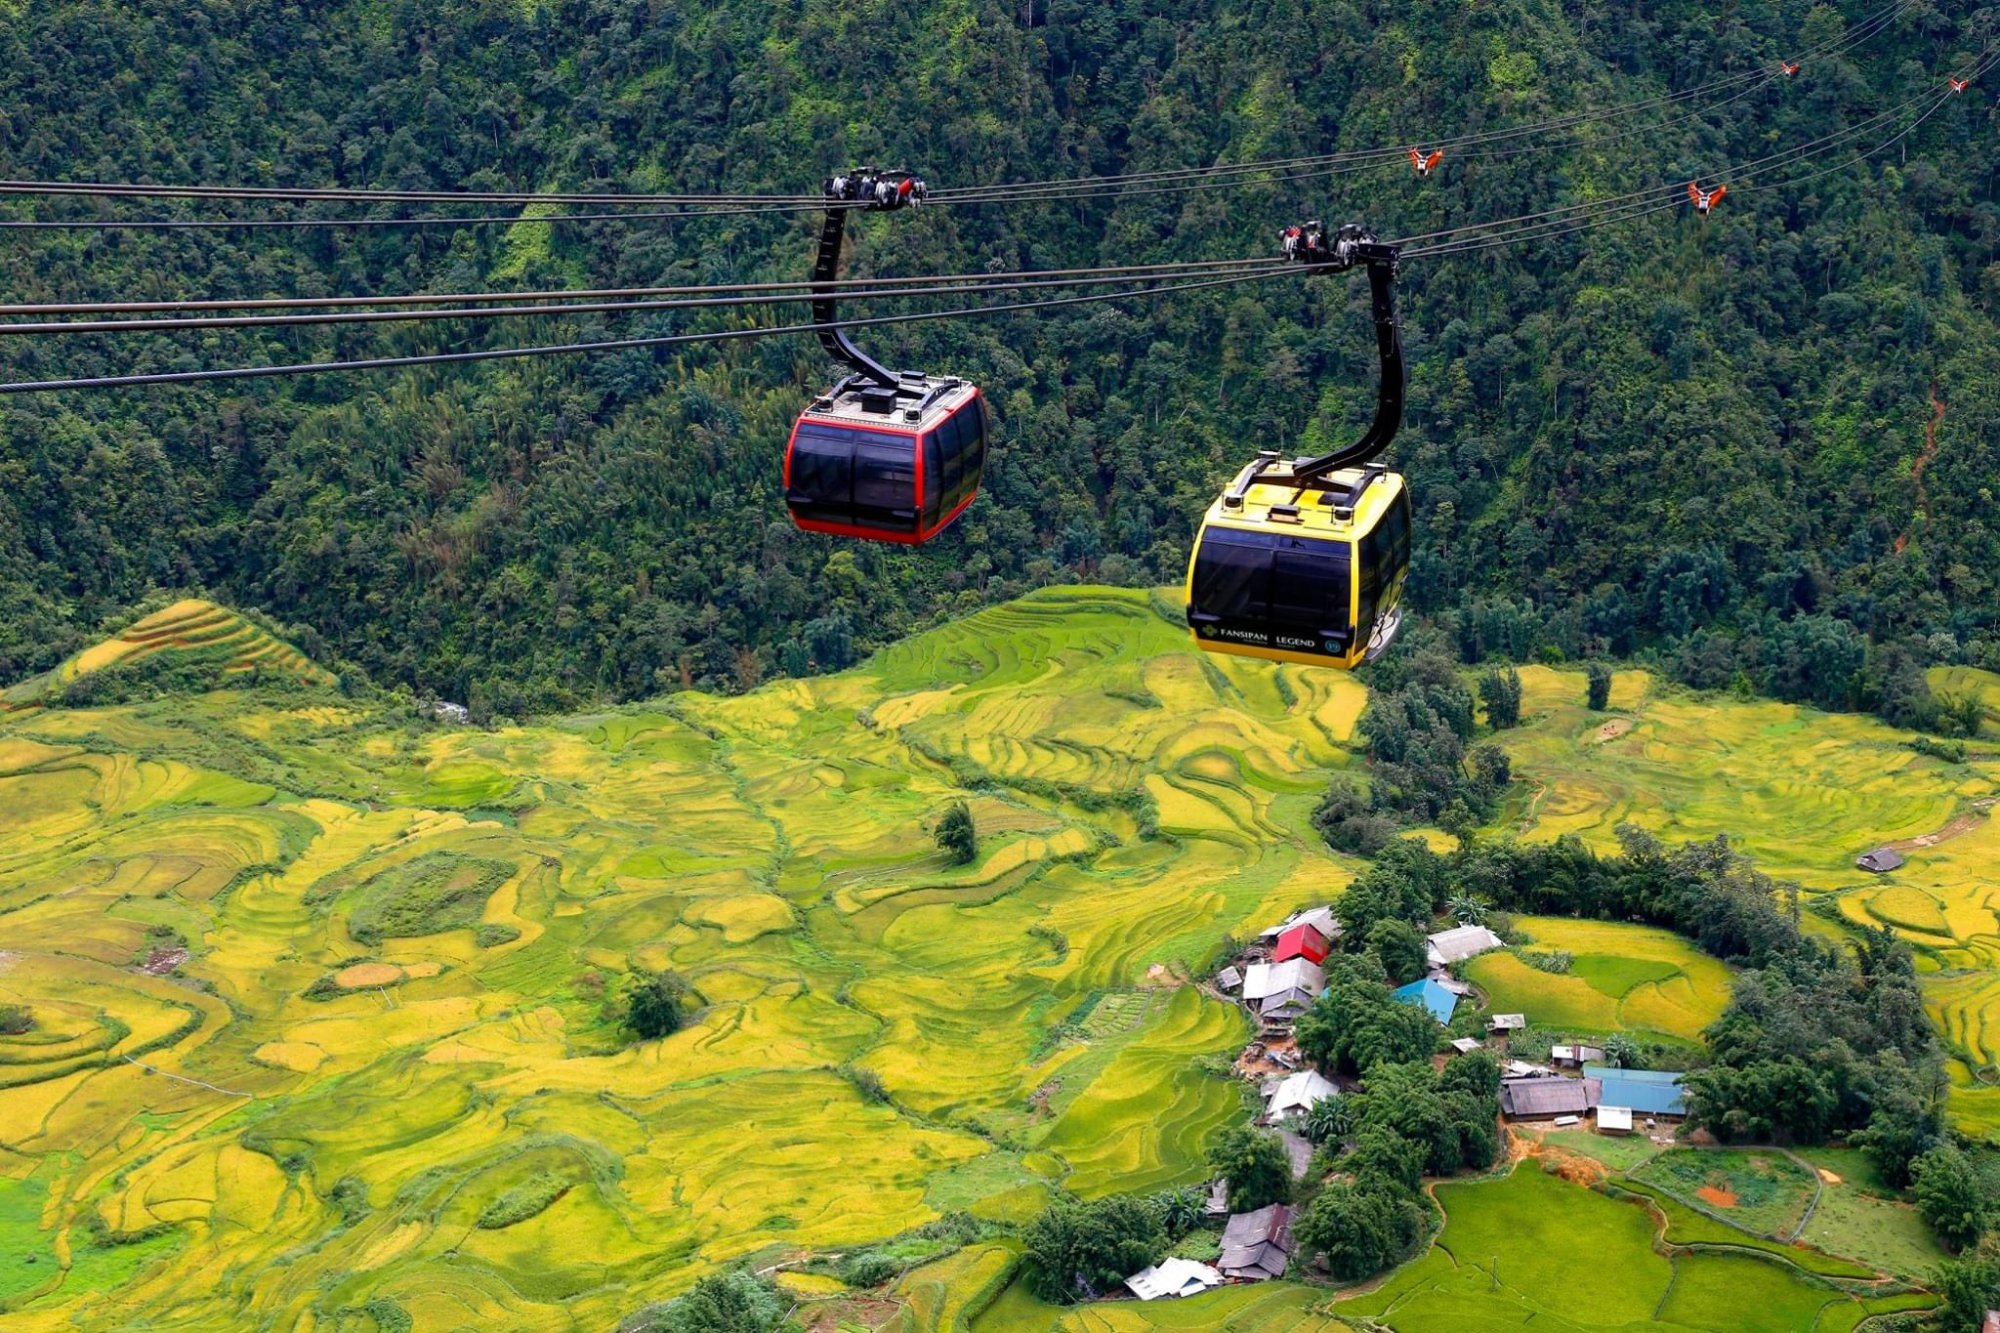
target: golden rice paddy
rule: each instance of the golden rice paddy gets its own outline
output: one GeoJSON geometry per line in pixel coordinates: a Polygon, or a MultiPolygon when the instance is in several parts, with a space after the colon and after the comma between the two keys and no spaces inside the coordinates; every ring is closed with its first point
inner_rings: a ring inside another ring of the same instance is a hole
{"type": "MultiPolygon", "coordinates": [[[[1337,893],[1354,870],[1314,838],[1308,817],[1330,770],[1346,765],[1365,692],[1349,675],[1198,658],[1147,593],[1055,589],[907,641],[842,675],[489,731],[423,725],[374,702],[241,691],[90,710],[18,709],[0,721],[0,1001],[32,1008],[33,1031],[0,1039],[0,1249],[38,1258],[0,1273],[0,1313],[23,1326],[356,1326],[391,1302],[418,1327],[602,1327],[732,1261],[863,1246],[957,1211],[1020,1221],[1057,1185],[1088,1195],[1196,1182],[1207,1137],[1241,1114],[1238,1089],[1196,1063],[1245,1039],[1241,1015],[1188,984],[1220,940],[1337,893]],[[630,972],[673,966],[691,985],[690,1022],[665,1041],[629,1045],[607,1016],[630,972]],[[949,801],[965,798],[982,833],[973,863],[949,865],[928,830],[949,801]],[[164,976],[139,968],[157,939],[184,940],[189,956],[164,976]]],[[[1577,672],[1524,671],[1530,723],[1505,737],[1525,783],[1507,818],[1529,838],[1574,832],[1603,847],[1622,819],[1677,837],[1737,834],[1764,865],[1926,944],[1932,1000],[1960,1058],[1953,1108],[1967,1124],[2000,1112],[1979,1085],[2000,1055],[1999,869],[1988,825],[1921,851],[1888,883],[1852,870],[1854,851],[1938,828],[1995,787],[1994,766],[1919,759],[1887,727],[1772,705],[1673,697],[1640,673],[1620,673],[1612,700],[1631,730],[1601,741],[1577,672]]],[[[1717,1000],[1704,960],[1618,931],[1554,946],[1676,972],[1583,978],[1615,1024],[1672,1034],[1698,1030],[1717,1000]]],[[[1010,1254],[988,1245],[900,1292],[911,1327],[950,1327],[996,1297],[1010,1254]]],[[[1338,1327],[1296,1289],[1210,1301],[1215,1327],[1338,1327]]],[[[230,642],[228,621],[182,606],[96,655],[115,662],[160,643],[230,642]]]]}

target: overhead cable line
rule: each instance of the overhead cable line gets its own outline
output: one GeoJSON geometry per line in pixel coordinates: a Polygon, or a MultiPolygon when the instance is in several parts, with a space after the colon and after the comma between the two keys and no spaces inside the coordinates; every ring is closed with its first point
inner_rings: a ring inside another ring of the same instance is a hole
{"type": "MultiPolygon", "coordinates": [[[[1551,238],[1677,209],[1682,206],[1684,186],[1664,186],[1605,202],[1615,206],[1582,215],[1567,209],[1568,217],[1556,217],[1557,209],[1525,219],[1526,225],[1490,234],[1465,236],[1444,243],[1404,250],[1404,258],[1436,258],[1551,238]]],[[[1804,165],[1866,132],[1867,128],[1886,118],[1895,117],[1923,100],[1921,95],[1836,136],[1829,136],[1809,150],[1776,155],[1729,171],[1732,190],[1751,191],[1790,188],[1863,163],[1907,137],[1945,105],[1952,94],[1931,94],[1929,105],[1890,136],[1848,158],[1805,174],[1768,181],[1740,179],[1750,165],[1779,170],[1804,165]]],[[[1971,77],[1975,77],[1996,62],[1983,58],[1971,77]]]]}
{"type": "MultiPolygon", "coordinates": [[[[676,311],[809,303],[821,298],[819,293],[806,291],[777,294],[719,296],[667,301],[620,301],[571,304],[325,312],[301,314],[210,316],[0,324],[0,336],[33,336],[292,327],[563,316],[618,313],[658,314],[676,311]]],[[[1133,284],[1175,276],[1172,272],[1147,275],[1042,278],[1022,281],[849,290],[839,292],[843,301],[940,295],[975,296],[1027,290],[1133,284]]],[[[1287,267],[1282,260],[1266,259],[1256,261],[1261,267],[1246,270],[1240,260],[1180,271],[1179,276],[1200,277],[1255,274],[1287,267]]]]}
{"type": "Polygon", "coordinates": [[[1291,276],[1306,271],[1288,263],[1275,270],[1164,285],[1144,289],[845,320],[600,341],[355,360],[6,383],[0,385],[0,395],[101,388],[134,387],[358,371],[629,350],[685,344],[730,341],[874,325],[902,324],[1020,312],[1092,303],[1131,300],[1291,276]]]}
{"type": "Polygon", "coordinates": [[[826,283],[811,279],[672,286],[567,289],[547,291],[388,295],[335,297],[300,297],[81,303],[0,304],[0,316],[32,316],[142,314],[178,311],[263,310],[330,308],[367,308],[393,306],[541,300],[600,300],[831,288],[837,295],[853,288],[1119,274],[1171,273],[1182,270],[1231,265],[1253,266],[1271,262],[1267,256],[1244,259],[1175,261],[1119,266],[1096,266],[930,275],[836,279],[826,283]]]}

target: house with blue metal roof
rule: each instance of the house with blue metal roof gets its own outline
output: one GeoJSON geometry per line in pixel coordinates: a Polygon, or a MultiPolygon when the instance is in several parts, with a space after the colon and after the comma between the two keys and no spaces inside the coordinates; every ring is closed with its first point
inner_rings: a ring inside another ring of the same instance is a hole
{"type": "Polygon", "coordinates": [[[1440,1024],[1448,1024],[1455,1009],[1457,996],[1433,978],[1426,978],[1397,988],[1393,993],[1398,1000],[1419,1004],[1426,1008],[1440,1024]]]}
{"type": "Polygon", "coordinates": [[[1624,1069],[1598,1064],[1587,1064],[1582,1067],[1585,1077],[1600,1080],[1602,1085],[1601,1105],[1627,1108],[1638,1114],[1681,1117],[1688,1113],[1682,1087],[1683,1075],[1678,1072],[1624,1069]]]}

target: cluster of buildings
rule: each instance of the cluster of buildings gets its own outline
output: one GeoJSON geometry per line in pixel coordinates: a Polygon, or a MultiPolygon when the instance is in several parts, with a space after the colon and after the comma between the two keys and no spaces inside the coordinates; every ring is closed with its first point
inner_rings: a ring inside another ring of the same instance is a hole
{"type": "MultiPolygon", "coordinates": [[[[1260,1122],[1274,1129],[1292,1153],[1295,1177],[1306,1174],[1313,1149],[1297,1130],[1315,1105],[1341,1094],[1334,1081],[1300,1063],[1288,1040],[1292,1026],[1326,988],[1324,965],[1344,931],[1329,907],[1300,911],[1262,932],[1240,963],[1224,967],[1216,976],[1217,988],[1235,996],[1258,1020],[1263,1039],[1247,1052],[1276,1067],[1260,1088],[1266,1106],[1260,1122]]],[[[1605,1050],[1575,1041],[1552,1047],[1548,1065],[1503,1058],[1500,1106],[1505,1118],[1573,1125],[1592,1115],[1600,1133],[1631,1134],[1637,1117],[1649,1128],[1687,1112],[1679,1073],[1621,1069],[1605,1063],[1605,1050]]],[[[1291,1258],[1293,1209],[1285,1204],[1229,1215],[1227,1181],[1213,1181],[1206,1212],[1225,1221],[1218,1259],[1212,1264],[1172,1257],[1129,1277],[1125,1284],[1141,1301],[1188,1296],[1227,1283],[1283,1277],[1291,1258]]],[[[1506,945],[1493,931],[1481,925],[1461,925],[1426,937],[1427,976],[1393,990],[1397,999],[1423,1007],[1440,1025],[1448,1025],[1471,988],[1450,974],[1452,965],[1506,945]]],[[[1485,1024],[1490,1035],[1502,1040],[1529,1027],[1525,1014],[1493,1014],[1485,1024]]],[[[1461,1053],[1481,1048],[1478,1038],[1461,1037],[1450,1044],[1461,1053]]]]}
{"type": "MultiPolygon", "coordinates": [[[[1260,934],[1243,967],[1231,965],[1219,972],[1215,981],[1222,990],[1236,994],[1258,1019],[1265,1037],[1282,1037],[1326,988],[1323,965],[1344,931],[1329,907],[1319,907],[1297,913],[1260,934]]],[[[1449,974],[1450,965],[1505,944],[1484,926],[1461,926],[1427,936],[1427,976],[1395,990],[1395,997],[1424,1007],[1442,1024],[1449,1024],[1459,1000],[1470,993],[1470,988],[1449,974]]]]}
{"type": "MultiPolygon", "coordinates": [[[[1632,1070],[1594,1062],[1579,1062],[1580,1077],[1570,1078],[1552,1070],[1513,1063],[1502,1080],[1500,1098],[1503,1115],[1516,1120],[1548,1120],[1559,1126],[1576,1125],[1591,1115],[1600,1133],[1620,1135],[1633,1133],[1637,1117],[1648,1128],[1655,1128],[1661,1120],[1678,1120],[1687,1114],[1681,1074],[1668,1071],[1632,1070]]],[[[1602,1058],[1602,1052],[1590,1047],[1556,1047],[1573,1059],[1582,1050],[1602,1058]]]]}

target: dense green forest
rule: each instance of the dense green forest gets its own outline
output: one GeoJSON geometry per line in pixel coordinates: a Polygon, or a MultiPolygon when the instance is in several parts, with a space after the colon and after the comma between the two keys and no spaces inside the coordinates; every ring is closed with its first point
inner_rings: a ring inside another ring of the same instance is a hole
{"type": "MultiPolygon", "coordinates": [[[[1196,519],[1218,483],[1256,446],[1303,447],[1354,431],[1372,409],[1373,350],[1361,283],[1301,277],[1126,304],[875,331],[866,340],[894,360],[978,377],[995,407],[1001,440],[984,497],[950,535],[922,551],[868,549],[792,531],[778,491],[785,428],[830,368],[810,340],[782,339],[438,370],[0,400],[0,680],[48,666],[153,588],[200,588],[313,630],[323,656],[499,713],[843,666],[875,643],[1042,581],[1175,581],[1196,519]]],[[[0,27],[0,176],[271,185],[800,192],[848,162],[912,165],[938,186],[1175,167],[1432,140],[1660,95],[1832,41],[1870,6],[1510,0],[1273,4],[1263,0],[716,0],[141,0],[22,0],[0,27]]],[[[1696,685],[1744,683],[1835,707],[1877,706],[1885,679],[1932,661],[2000,662],[1993,479],[2000,464],[2000,146],[1992,87],[1975,85],[1878,158],[1785,189],[1742,178],[1710,219],[1686,211],[1404,267],[1411,412],[1393,456],[1413,480],[1420,526],[1410,593],[1443,620],[1464,657],[1651,653],[1696,685]]],[[[1995,28],[1995,11],[1916,0],[1880,36],[1785,79],[1447,160],[1430,181],[1405,166],[1102,200],[926,209],[861,225],[856,272],[912,274],[1267,254],[1281,224],[1318,216],[1407,235],[1692,177],[1843,129],[1967,68],[1995,28]]],[[[808,270],[816,216],[806,213],[456,228],[0,231],[9,301],[443,291],[797,278],[808,270]]],[[[6,379],[405,352],[721,327],[720,314],[11,341],[0,349],[6,379]]],[[[215,206],[10,199],[8,220],[217,215],[215,206]]]]}

